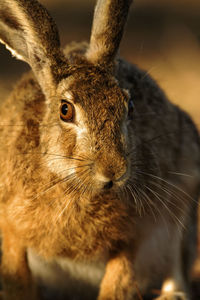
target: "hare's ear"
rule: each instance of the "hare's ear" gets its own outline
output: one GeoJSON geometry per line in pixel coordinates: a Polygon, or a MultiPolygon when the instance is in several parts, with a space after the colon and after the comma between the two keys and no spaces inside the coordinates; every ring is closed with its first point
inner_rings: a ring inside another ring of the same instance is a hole
{"type": "Polygon", "coordinates": [[[98,0],[96,6],[93,21],[90,43],[89,48],[86,55],[89,60],[95,63],[112,63],[117,53],[122,36],[124,28],[126,22],[129,9],[132,0],[98,0]]]}
{"type": "Polygon", "coordinates": [[[60,60],[57,56],[62,55],[60,51],[60,44],[58,32],[54,22],[44,7],[35,0],[0,0],[0,41],[4,43],[14,56],[28,63],[33,70],[43,90],[48,90],[47,84],[52,84],[47,80],[53,79],[51,72],[52,65],[55,65],[56,61],[60,60]]]}

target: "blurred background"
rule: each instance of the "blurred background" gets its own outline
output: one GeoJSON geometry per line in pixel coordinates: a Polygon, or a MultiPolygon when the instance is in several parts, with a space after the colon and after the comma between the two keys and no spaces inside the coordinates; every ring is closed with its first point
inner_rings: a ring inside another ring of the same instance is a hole
{"type": "MultiPolygon", "coordinates": [[[[120,50],[121,56],[144,69],[155,78],[171,100],[189,113],[193,118],[200,130],[200,1],[198,0],[135,0],[133,5],[120,50]]],[[[93,11],[96,0],[40,0],[48,9],[58,25],[60,31],[61,41],[63,46],[73,40],[78,41],[89,40],[93,11]]],[[[0,45],[0,102],[8,95],[15,83],[20,77],[23,72],[29,68],[25,63],[12,59],[10,53],[6,50],[4,46],[0,45]]],[[[200,264],[199,266],[199,275],[200,273],[200,264]]]]}

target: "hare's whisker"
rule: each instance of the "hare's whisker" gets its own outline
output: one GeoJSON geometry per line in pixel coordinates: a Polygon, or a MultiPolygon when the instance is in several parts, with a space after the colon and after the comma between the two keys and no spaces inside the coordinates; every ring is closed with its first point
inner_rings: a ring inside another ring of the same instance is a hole
{"type": "Polygon", "coordinates": [[[145,208],[141,198],[141,192],[137,185],[130,182],[129,186],[133,188],[133,190],[135,193],[134,192],[135,197],[135,199],[133,200],[139,201],[138,209],[141,216],[141,211],[143,211],[144,216],[146,212],[145,213],[145,208]],[[137,195],[135,195],[136,192],[137,195]]]}
{"type": "Polygon", "coordinates": [[[85,161],[85,160],[78,157],[69,156],[65,155],[57,154],[57,153],[41,152],[32,152],[28,151],[26,152],[21,152],[16,154],[21,155],[21,154],[26,155],[30,154],[39,155],[45,155],[60,157],[71,160],[84,161],[85,161]]]}
{"type": "MultiPolygon", "coordinates": [[[[69,188],[64,191],[64,193],[65,197],[67,193],[68,195],[68,191],[72,188],[74,192],[75,191],[79,188],[80,190],[82,186],[80,185],[84,185],[83,184],[80,179],[78,180],[77,181],[76,185],[74,185],[70,188],[69,188]]],[[[56,224],[58,221],[63,215],[72,201],[73,197],[70,198],[70,199],[59,214],[56,220],[56,224]]],[[[88,174],[87,173],[88,170],[83,170],[85,171],[81,172],[81,176],[82,175],[88,174]]]]}
{"type": "Polygon", "coordinates": [[[137,171],[137,172],[151,177],[155,179],[157,179],[176,189],[178,191],[179,191],[186,196],[191,200],[195,202],[195,203],[198,201],[193,198],[187,193],[182,189],[168,181],[158,176],[148,173],[141,171],[137,171]]]}
{"type": "MultiPolygon", "coordinates": [[[[150,198],[144,190],[138,187],[138,189],[139,193],[143,195],[143,196],[141,200],[142,203],[142,199],[146,201],[144,202],[147,203],[148,206],[150,210],[155,221],[156,221],[156,217],[154,212],[153,209],[154,208],[156,207],[152,200],[150,198]]],[[[145,209],[144,212],[145,214],[145,209]]]]}
{"type": "MultiPolygon", "coordinates": [[[[78,180],[76,176],[75,178],[75,184],[71,182],[71,186],[70,184],[69,186],[64,192],[64,193],[68,193],[70,191],[68,190],[74,189],[72,190],[73,192],[77,190],[81,181],[79,177],[78,180]]],[[[84,173],[88,171],[86,170],[82,170],[82,172],[79,172],[79,176],[84,175],[82,174],[86,174],[84,173]]]]}
{"type": "Polygon", "coordinates": [[[136,209],[139,209],[137,198],[135,195],[134,191],[131,186],[130,184],[126,184],[128,185],[126,186],[129,191],[130,191],[131,195],[132,196],[136,206],[136,209]]]}
{"type": "MultiPolygon", "coordinates": [[[[152,209],[154,208],[159,214],[165,225],[167,233],[168,233],[168,237],[169,235],[170,237],[169,230],[166,219],[162,213],[161,212],[161,211],[153,201],[154,200],[151,200],[149,196],[148,197],[147,193],[144,192],[150,201],[150,203],[153,207],[152,209]]],[[[156,222],[158,220],[154,218],[156,222]]]]}
{"type": "Polygon", "coordinates": [[[85,177],[82,181],[82,188],[83,186],[82,195],[83,195],[87,192],[88,188],[88,182],[90,182],[90,180],[88,180],[88,175],[90,172],[89,168],[88,171],[85,175],[85,177]],[[87,184],[84,183],[87,182],[87,184]]]}
{"type": "Polygon", "coordinates": [[[150,187],[146,186],[145,186],[159,201],[162,205],[168,212],[169,214],[176,223],[178,226],[179,224],[183,227],[182,228],[186,229],[184,224],[181,221],[168,207],[165,203],[163,199],[162,199],[160,194],[151,189],[150,187]]]}
{"type": "MultiPolygon", "coordinates": [[[[68,175],[63,178],[59,179],[55,179],[55,178],[49,182],[43,185],[42,188],[33,199],[33,200],[44,194],[48,191],[56,186],[57,184],[66,182],[72,179],[72,178],[76,178],[76,174],[74,173],[72,173],[68,175]],[[48,188],[44,190],[42,189],[46,186],[48,186],[48,188]],[[53,183],[52,185],[50,184],[53,183]]],[[[61,170],[59,174],[63,173],[61,172],[66,172],[66,170],[61,170]]],[[[67,169],[69,170],[72,168],[67,169]]]]}
{"type": "Polygon", "coordinates": [[[59,220],[60,218],[61,220],[61,218],[71,203],[72,203],[73,199],[72,196],[70,199],[61,211],[55,219],[55,221],[56,225],[59,220]]]}
{"type": "Polygon", "coordinates": [[[168,198],[171,197],[172,197],[176,199],[180,202],[185,206],[185,208],[189,206],[185,203],[184,199],[179,196],[177,196],[176,191],[172,191],[174,190],[168,188],[165,186],[166,187],[161,186],[155,182],[151,181],[150,182],[150,183],[160,189],[160,190],[165,192],[169,197],[166,198],[166,202],[170,203],[172,205],[178,209],[179,211],[184,212],[185,212],[185,209],[183,209],[175,203],[168,198]]]}
{"type": "MultiPolygon", "coordinates": [[[[42,189],[39,192],[40,193],[35,194],[37,195],[33,197],[32,200],[38,199],[38,198],[46,193],[57,185],[57,184],[62,183],[65,181],[66,181],[66,176],[65,178],[57,180],[57,181],[55,182],[54,183],[55,179],[51,181],[50,183],[49,182],[48,183],[48,184],[43,185],[42,189]],[[46,186],[48,186],[44,191],[43,188],[45,187],[46,186]],[[52,181],[53,184],[49,186],[52,181]]],[[[74,176],[74,174],[69,174],[71,175],[67,175],[70,176],[74,176]]]]}
{"type": "Polygon", "coordinates": [[[195,177],[192,175],[183,173],[171,171],[168,171],[168,173],[179,176],[191,177],[191,178],[195,177]]]}

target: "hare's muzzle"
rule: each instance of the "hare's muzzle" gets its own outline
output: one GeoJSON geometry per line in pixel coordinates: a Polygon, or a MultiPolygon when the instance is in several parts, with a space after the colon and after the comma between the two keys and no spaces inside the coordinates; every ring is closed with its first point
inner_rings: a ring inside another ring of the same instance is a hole
{"type": "Polygon", "coordinates": [[[107,155],[109,154],[101,156],[96,160],[95,167],[95,179],[98,185],[103,189],[110,189],[114,186],[119,185],[123,185],[126,180],[128,176],[128,168],[126,159],[119,155],[107,155]]]}

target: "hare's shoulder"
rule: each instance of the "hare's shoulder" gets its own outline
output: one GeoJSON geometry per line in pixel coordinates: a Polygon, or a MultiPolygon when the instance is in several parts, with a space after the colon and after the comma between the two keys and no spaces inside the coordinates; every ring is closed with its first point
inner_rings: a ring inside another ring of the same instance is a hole
{"type": "Polygon", "coordinates": [[[26,144],[27,145],[31,145],[32,141],[40,132],[36,133],[36,129],[39,128],[43,118],[45,109],[45,105],[44,96],[32,72],[28,72],[30,73],[25,74],[21,79],[16,85],[14,89],[8,98],[2,103],[0,111],[0,138],[4,141],[1,147],[1,156],[3,160],[8,154],[17,149],[20,148],[22,152],[26,144]],[[19,146],[19,144],[24,146],[23,147],[19,146]]]}
{"type": "Polygon", "coordinates": [[[0,112],[1,117],[1,121],[14,126],[25,124],[29,118],[30,119],[37,118],[39,122],[39,120],[41,115],[44,110],[44,102],[45,98],[38,83],[37,82],[32,72],[25,73],[16,85],[9,97],[4,101],[3,101],[0,112]]]}

